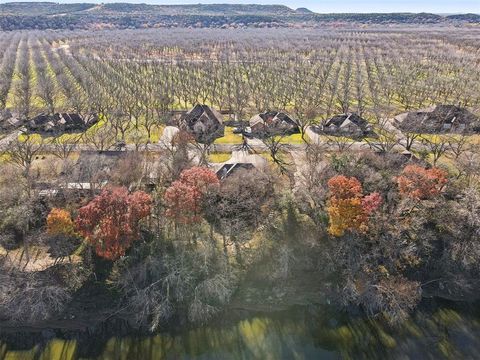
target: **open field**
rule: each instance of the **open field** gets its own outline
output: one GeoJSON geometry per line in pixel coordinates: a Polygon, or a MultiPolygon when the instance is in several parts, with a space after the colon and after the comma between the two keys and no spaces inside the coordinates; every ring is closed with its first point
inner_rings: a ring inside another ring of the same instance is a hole
{"type": "Polygon", "coordinates": [[[185,30],[151,30],[96,32],[92,34],[43,32],[0,33],[0,46],[3,56],[0,66],[0,106],[17,110],[22,116],[31,117],[41,112],[120,113],[130,127],[158,121],[164,111],[171,109],[187,109],[195,103],[207,103],[219,109],[228,109],[245,119],[267,109],[288,111],[300,118],[324,119],[335,113],[355,111],[373,121],[379,115],[390,115],[439,103],[461,104],[477,109],[479,101],[479,67],[478,62],[480,29],[440,29],[419,28],[383,30],[245,30],[240,32],[200,29],[193,36],[185,30]]]}
{"type": "MultiPolygon", "coordinates": [[[[248,29],[242,31],[199,29],[194,34],[183,29],[103,31],[87,34],[80,32],[0,32],[0,47],[3,51],[0,67],[0,108],[10,109],[18,118],[29,119],[41,113],[70,112],[81,114],[98,114],[103,120],[85,134],[88,139],[81,139],[80,143],[92,142],[98,128],[112,136],[110,143],[120,140],[130,144],[155,143],[159,141],[163,127],[169,120],[169,111],[189,108],[197,103],[207,104],[221,110],[227,110],[243,121],[266,109],[288,111],[302,128],[319,123],[338,113],[356,112],[373,124],[402,112],[439,104],[455,104],[467,107],[478,114],[480,101],[480,74],[478,58],[480,51],[480,29],[416,27],[376,30],[248,29]]],[[[232,128],[226,127],[225,136],[216,140],[214,144],[242,144],[241,136],[232,133],[232,128]]],[[[281,139],[282,143],[299,144],[303,142],[299,134],[281,139]]],[[[60,142],[78,141],[77,135],[62,135],[60,142]]]]}

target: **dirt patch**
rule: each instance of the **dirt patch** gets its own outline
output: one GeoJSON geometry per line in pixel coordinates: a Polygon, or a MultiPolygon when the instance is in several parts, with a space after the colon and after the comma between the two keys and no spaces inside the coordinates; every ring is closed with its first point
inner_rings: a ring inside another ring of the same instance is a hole
{"type": "Polygon", "coordinates": [[[17,249],[7,252],[4,248],[0,247],[0,255],[6,256],[6,261],[8,265],[18,270],[25,272],[36,272],[43,271],[57,264],[74,263],[78,263],[82,260],[80,256],[74,255],[58,259],[52,258],[48,253],[46,248],[37,246],[29,248],[29,258],[27,261],[27,256],[24,249],[22,248],[17,249]]]}

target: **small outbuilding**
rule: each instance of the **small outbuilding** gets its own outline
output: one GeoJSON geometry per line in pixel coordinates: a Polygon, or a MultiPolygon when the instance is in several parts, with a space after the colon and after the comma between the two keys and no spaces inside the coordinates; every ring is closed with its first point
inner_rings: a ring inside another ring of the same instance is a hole
{"type": "Polygon", "coordinates": [[[110,177],[112,171],[116,169],[120,161],[127,156],[127,151],[103,151],[88,150],[80,152],[79,157],[75,165],[72,176],[69,178],[68,189],[84,189],[99,188],[103,187],[110,177]]]}
{"type": "Polygon", "coordinates": [[[207,144],[211,143],[216,139],[224,136],[224,131],[223,116],[216,110],[206,105],[197,104],[192,109],[182,116],[179,122],[179,129],[189,133],[194,137],[197,142],[207,144]]]}
{"type": "Polygon", "coordinates": [[[224,163],[218,166],[216,172],[217,176],[221,181],[232,175],[238,171],[242,169],[246,170],[250,170],[255,169],[262,170],[268,167],[268,162],[265,158],[260,155],[256,154],[251,154],[245,150],[238,150],[232,152],[232,157],[224,163]]]}
{"type": "Polygon", "coordinates": [[[216,173],[216,174],[219,180],[223,180],[228,177],[232,175],[239,170],[243,169],[250,170],[255,168],[255,166],[251,163],[235,163],[231,164],[229,163],[225,163],[216,173]]]}
{"type": "Polygon", "coordinates": [[[395,117],[393,123],[395,127],[404,132],[427,133],[431,134],[442,133],[480,133],[480,122],[477,116],[465,108],[460,107],[453,105],[437,105],[429,108],[400,114],[395,117]]]}
{"type": "Polygon", "coordinates": [[[98,192],[108,184],[112,174],[118,167],[121,160],[126,158],[128,152],[124,151],[109,151],[81,150],[79,156],[71,171],[67,173],[62,173],[58,181],[46,181],[38,183],[35,186],[40,196],[53,197],[59,195],[63,196],[67,194],[83,197],[84,195],[98,192]]]}

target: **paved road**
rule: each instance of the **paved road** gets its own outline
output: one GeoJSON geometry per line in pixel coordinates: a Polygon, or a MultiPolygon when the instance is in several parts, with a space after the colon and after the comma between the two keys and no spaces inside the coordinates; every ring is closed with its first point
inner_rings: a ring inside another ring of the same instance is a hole
{"type": "MultiPolygon", "coordinates": [[[[332,143],[326,143],[324,139],[313,131],[311,127],[307,127],[306,132],[313,144],[321,145],[325,146],[326,150],[338,150],[338,146],[332,143]]],[[[241,145],[239,144],[214,144],[211,149],[217,152],[231,152],[239,149],[241,145]]],[[[139,146],[138,150],[145,151],[161,152],[165,147],[165,140],[162,136],[162,141],[158,143],[139,146]]],[[[22,131],[18,130],[0,139],[0,151],[4,151],[13,140],[17,138],[22,131]]],[[[247,139],[248,146],[258,152],[265,152],[269,150],[261,140],[253,138],[254,139],[247,139]]],[[[361,151],[371,148],[366,142],[354,142],[348,149],[351,151],[361,151]]],[[[388,129],[394,132],[399,141],[399,145],[405,138],[401,132],[393,126],[390,120],[386,125],[388,129]]],[[[300,151],[305,150],[307,144],[288,144],[288,151],[300,151]]],[[[75,151],[89,150],[93,150],[93,146],[82,144],[75,145],[75,151]]],[[[45,151],[52,151],[56,148],[49,144],[45,144],[45,151]]],[[[132,144],[128,144],[125,149],[131,151],[136,150],[136,146],[132,144]]],[[[168,137],[173,136],[174,132],[173,130],[167,133],[168,137]]],[[[398,150],[402,150],[403,146],[398,146],[398,150]]]]}

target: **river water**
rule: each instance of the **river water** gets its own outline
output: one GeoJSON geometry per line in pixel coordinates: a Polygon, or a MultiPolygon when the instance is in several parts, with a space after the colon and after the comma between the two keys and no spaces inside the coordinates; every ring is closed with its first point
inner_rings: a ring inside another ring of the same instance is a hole
{"type": "Polygon", "coordinates": [[[140,359],[144,360],[153,359],[340,359],[345,358],[384,359],[388,358],[397,359],[480,359],[480,318],[472,313],[443,307],[429,312],[419,311],[400,326],[392,327],[382,322],[358,316],[334,314],[331,309],[301,308],[270,314],[258,314],[233,320],[220,319],[209,325],[179,331],[161,332],[151,335],[128,334],[124,336],[108,336],[101,340],[96,334],[88,335],[80,334],[61,339],[52,332],[49,339],[32,340],[28,334],[16,336],[16,340],[0,342],[0,359],[140,359]]]}

